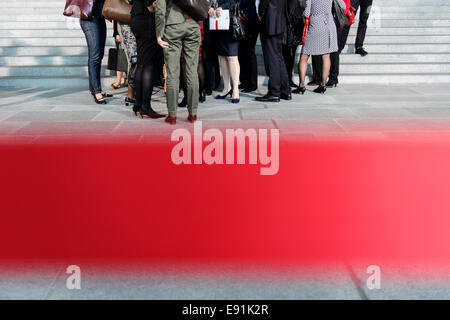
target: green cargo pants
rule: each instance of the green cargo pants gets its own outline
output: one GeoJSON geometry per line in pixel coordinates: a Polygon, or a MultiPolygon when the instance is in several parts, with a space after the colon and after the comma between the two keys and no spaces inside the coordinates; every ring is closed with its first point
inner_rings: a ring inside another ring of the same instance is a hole
{"type": "Polygon", "coordinates": [[[192,19],[187,19],[184,23],[167,25],[165,29],[163,39],[168,42],[169,48],[164,50],[164,55],[167,74],[166,90],[167,104],[169,115],[175,117],[178,105],[180,69],[180,63],[181,49],[183,49],[183,54],[186,65],[186,76],[187,94],[188,110],[191,115],[196,115],[199,101],[199,85],[197,69],[198,68],[199,50],[201,42],[201,33],[198,23],[192,19]]]}

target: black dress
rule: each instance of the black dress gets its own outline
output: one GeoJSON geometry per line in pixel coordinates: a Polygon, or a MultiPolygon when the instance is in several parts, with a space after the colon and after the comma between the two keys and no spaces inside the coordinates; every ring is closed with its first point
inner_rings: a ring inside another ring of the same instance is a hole
{"type": "Polygon", "coordinates": [[[234,0],[218,0],[218,7],[220,7],[224,10],[230,10],[230,30],[212,31],[216,33],[216,42],[217,54],[221,56],[238,56],[238,49],[239,43],[232,40],[232,32],[231,23],[236,3],[234,0]]]}
{"type": "Polygon", "coordinates": [[[162,48],[157,44],[155,29],[155,14],[147,9],[149,2],[148,0],[134,0],[131,14],[130,27],[136,38],[137,46],[137,66],[135,76],[135,85],[136,101],[133,110],[148,115],[157,115],[151,107],[151,99],[154,85],[161,85],[163,59],[162,48]]]}
{"type": "Polygon", "coordinates": [[[163,56],[162,49],[158,44],[156,40],[155,25],[155,13],[148,10],[146,5],[147,1],[134,1],[131,13],[130,27],[136,38],[137,44],[138,59],[137,63],[140,65],[163,65],[163,56]]]}

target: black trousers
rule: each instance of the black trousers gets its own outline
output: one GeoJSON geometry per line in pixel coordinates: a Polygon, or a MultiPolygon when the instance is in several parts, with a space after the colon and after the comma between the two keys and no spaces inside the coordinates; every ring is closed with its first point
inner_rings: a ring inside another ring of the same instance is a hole
{"type": "Polygon", "coordinates": [[[293,75],[293,70],[295,62],[296,53],[298,46],[290,46],[283,44],[283,48],[282,52],[283,54],[283,58],[285,63],[288,76],[289,79],[292,79],[293,75]]]}
{"type": "Polygon", "coordinates": [[[218,60],[218,56],[216,50],[216,38],[214,32],[209,30],[209,19],[204,19],[204,34],[202,50],[202,57],[204,62],[205,74],[205,90],[212,91],[220,85],[220,68],[218,60]]]}
{"type": "Polygon", "coordinates": [[[261,38],[266,74],[269,76],[268,93],[275,96],[280,97],[281,94],[285,94],[287,95],[291,93],[288,76],[282,53],[283,34],[272,36],[265,36],[262,32],[261,38]]]}
{"type": "Polygon", "coordinates": [[[242,86],[246,89],[253,90],[257,90],[258,84],[258,74],[257,59],[255,51],[258,35],[260,31],[260,23],[251,21],[248,26],[249,26],[250,37],[240,41],[239,46],[238,56],[240,67],[240,82],[242,86]]]}
{"type": "MultiPolygon", "coordinates": [[[[330,84],[336,84],[339,82],[338,79],[340,67],[340,56],[339,52],[334,52],[330,54],[331,65],[330,67],[329,80],[330,84]]],[[[322,83],[322,71],[323,63],[322,56],[312,56],[313,77],[313,81],[317,83],[322,83]]],[[[345,46],[345,42],[343,46],[342,44],[343,39],[341,36],[344,31],[343,27],[342,29],[337,29],[338,40],[338,44],[339,48],[345,46]]],[[[327,81],[327,79],[324,80],[327,81]]]]}
{"type": "MultiPolygon", "coordinates": [[[[360,13],[359,22],[355,44],[356,49],[363,47],[367,29],[367,22],[369,18],[370,13],[373,1],[374,0],[351,0],[351,5],[358,11],[359,9],[360,13]]],[[[350,26],[345,26],[341,35],[340,44],[343,45],[339,47],[339,51],[343,50],[346,44],[350,29],[350,26]]]]}

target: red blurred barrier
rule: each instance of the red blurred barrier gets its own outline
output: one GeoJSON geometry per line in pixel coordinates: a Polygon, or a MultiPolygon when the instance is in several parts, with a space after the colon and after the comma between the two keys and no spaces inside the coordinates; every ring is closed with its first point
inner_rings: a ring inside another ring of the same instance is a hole
{"type": "Polygon", "coordinates": [[[170,158],[172,144],[126,144],[12,145],[0,146],[0,195],[1,199],[0,258],[24,259],[33,258],[90,258],[121,259],[139,258],[175,261],[265,261],[314,262],[343,259],[423,261],[450,261],[450,143],[380,142],[362,142],[290,143],[280,145],[280,172],[274,176],[260,176],[259,166],[243,165],[174,165],[170,158]]]}

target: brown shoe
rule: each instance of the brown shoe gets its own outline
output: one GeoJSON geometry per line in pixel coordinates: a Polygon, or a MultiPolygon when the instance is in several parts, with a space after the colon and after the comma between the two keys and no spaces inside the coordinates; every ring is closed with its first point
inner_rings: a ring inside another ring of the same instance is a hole
{"type": "Polygon", "coordinates": [[[189,115],[187,119],[189,122],[194,123],[196,120],[197,122],[197,115],[189,115]]]}
{"type": "Polygon", "coordinates": [[[170,124],[171,125],[175,125],[176,123],[176,117],[167,116],[165,119],[165,122],[170,124]]]}

